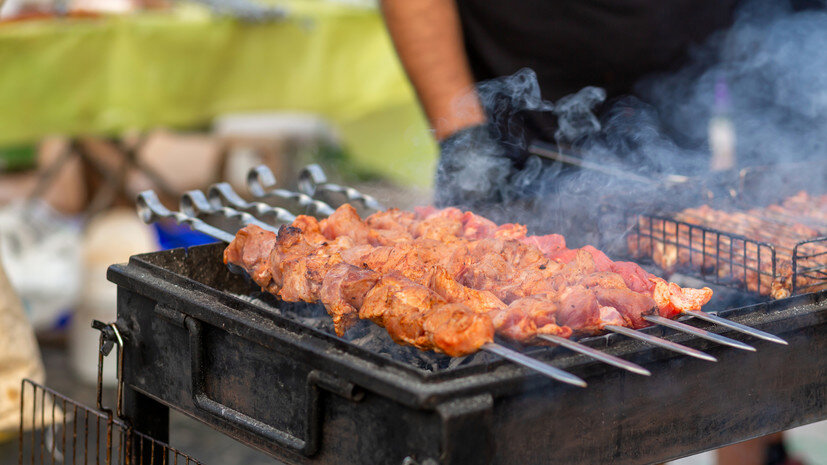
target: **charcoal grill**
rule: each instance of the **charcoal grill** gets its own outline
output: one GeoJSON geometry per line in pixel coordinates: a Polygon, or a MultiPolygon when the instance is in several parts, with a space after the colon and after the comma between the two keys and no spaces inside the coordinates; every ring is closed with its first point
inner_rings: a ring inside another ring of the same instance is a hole
{"type": "MultiPolygon", "coordinates": [[[[501,360],[483,360],[468,365],[427,370],[359,348],[322,330],[309,328],[274,310],[278,303],[257,304],[240,297],[254,290],[244,279],[227,271],[221,262],[222,245],[213,245],[134,256],[128,264],[111,266],[108,278],[118,284],[118,325],[124,329],[125,414],[138,429],[163,442],[168,437],[166,409],[175,408],[288,463],[428,463],[455,464],[482,463],[646,463],[675,458],[827,418],[827,363],[821,355],[827,348],[827,292],[813,293],[721,312],[726,317],[785,337],[790,346],[754,341],[758,353],[740,351],[660,328],[651,332],[716,356],[718,363],[711,364],[613,336],[592,339],[585,343],[638,363],[653,373],[648,379],[597,363],[583,356],[539,348],[534,355],[587,380],[588,390],[566,386],[501,360]]],[[[737,337],[716,326],[708,329],[737,337]]]]}
{"type": "MultiPolygon", "coordinates": [[[[124,416],[137,431],[165,442],[168,437],[168,408],[179,410],[286,463],[376,464],[647,463],[672,459],[827,418],[827,362],[820,356],[827,348],[827,292],[821,291],[719,311],[719,315],[783,337],[788,347],[751,338],[758,353],[741,351],[659,326],[644,332],[709,353],[719,360],[713,364],[612,335],[581,340],[585,344],[637,363],[653,374],[644,378],[559,349],[527,349],[528,354],[587,380],[588,390],[557,383],[497,357],[480,354],[459,362],[433,353],[427,361],[413,359],[405,350],[386,352],[335,337],[330,326],[313,319],[325,311],[317,305],[284,303],[258,292],[258,288],[223,265],[221,243],[197,247],[139,255],[109,269],[108,278],[118,285],[118,327],[123,335],[124,416]]],[[[315,179],[309,194],[275,197],[317,209],[307,198],[318,190],[343,195],[367,205],[372,200],[315,179]]],[[[714,333],[737,338],[739,334],[723,327],[701,324],[697,325],[714,333]]],[[[235,199],[237,218],[255,206],[235,199]]]]}

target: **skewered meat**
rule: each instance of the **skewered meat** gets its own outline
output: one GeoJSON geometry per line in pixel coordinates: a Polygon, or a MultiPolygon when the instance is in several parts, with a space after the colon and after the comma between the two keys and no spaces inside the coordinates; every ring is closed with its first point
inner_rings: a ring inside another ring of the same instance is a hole
{"type": "Polygon", "coordinates": [[[344,263],[337,249],[353,241],[348,238],[322,243],[314,247],[298,227],[282,227],[277,235],[254,226],[247,226],[225,250],[225,262],[243,266],[248,263],[261,268],[264,261],[269,273],[259,273],[257,283],[288,301],[322,301],[332,316],[338,333],[358,318],[368,319],[384,327],[395,341],[427,350],[436,350],[452,356],[459,356],[474,352],[483,345],[493,340],[494,328],[490,318],[484,313],[478,313],[461,303],[450,303],[433,291],[396,273],[382,275],[371,270],[361,269],[344,263]],[[268,251],[259,246],[263,241],[274,246],[268,251]]]}
{"type": "MultiPolygon", "coordinates": [[[[431,225],[448,225],[442,232],[452,238],[447,243],[420,236],[412,241],[392,246],[378,247],[351,263],[384,273],[396,270],[418,283],[428,286],[427,277],[431,266],[442,266],[461,284],[472,289],[488,290],[500,300],[506,303],[533,296],[538,296],[556,302],[562,290],[597,272],[591,253],[601,259],[602,275],[615,275],[615,285],[612,290],[602,290],[594,278],[590,286],[598,289],[582,288],[584,294],[595,294],[600,306],[576,306],[584,315],[576,321],[575,331],[588,334],[599,332],[604,324],[629,324],[635,328],[649,325],[641,316],[656,311],[658,304],[649,296],[627,288],[622,276],[609,271],[613,262],[594,248],[571,252],[582,260],[572,261],[562,273],[563,264],[550,260],[540,249],[519,241],[490,238],[468,241],[463,238],[465,230],[460,230],[461,219],[470,220],[485,227],[475,229],[472,235],[478,237],[482,228],[495,235],[497,229],[469,214],[457,214],[451,208],[422,220],[431,225]]],[[[409,223],[408,228],[414,228],[414,235],[424,234],[421,224],[409,223]]],[[[524,228],[509,226],[512,231],[524,234],[524,228]]],[[[524,340],[532,334],[516,338],[513,330],[508,337],[524,340]]],[[[645,292],[651,293],[655,285],[650,282],[645,292]]],[[[355,212],[341,216],[352,218],[355,212]]],[[[498,333],[506,331],[497,325],[498,333]]],[[[334,221],[336,217],[321,221],[334,221]]],[[[563,242],[555,238],[557,245],[563,242]]]]}
{"type": "MultiPolygon", "coordinates": [[[[569,337],[571,329],[557,326],[554,322],[555,306],[546,306],[544,313],[535,307],[530,314],[522,311],[525,301],[509,307],[489,292],[471,289],[456,282],[445,269],[438,266],[425,267],[422,262],[414,262],[416,255],[408,253],[408,262],[397,260],[383,262],[393,264],[398,270],[371,270],[361,268],[342,262],[338,247],[349,242],[341,237],[333,241],[322,243],[314,248],[311,244],[312,236],[306,239],[298,228],[288,227],[280,229],[275,246],[269,256],[270,276],[276,276],[271,282],[269,290],[273,293],[278,286],[278,295],[286,300],[322,301],[332,316],[337,333],[341,334],[359,318],[374,318],[363,310],[365,295],[385,276],[398,276],[424,289],[430,288],[437,296],[449,303],[461,304],[479,314],[494,319],[497,331],[515,340],[528,342],[538,334],[554,334],[569,337]],[[414,270],[416,281],[410,280],[399,270],[414,270]],[[535,318],[540,322],[539,327],[534,322],[535,318]]],[[[245,229],[258,233],[240,235],[225,252],[225,260],[233,264],[247,252],[246,239],[266,234],[253,225],[245,229]]],[[[379,246],[374,251],[394,253],[392,248],[379,246]]],[[[408,246],[402,253],[416,251],[408,246]]],[[[406,336],[400,336],[402,340],[414,343],[406,336]]]]}
{"type": "Polygon", "coordinates": [[[388,274],[380,278],[376,285],[368,291],[359,310],[359,317],[370,320],[386,328],[389,334],[396,342],[411,345],[421,349],[436,349],[452,356],[459,356],[475,352],[485,343],[493,341],[494,328],[489,318],[474,312],[464,305],[447,303],[438,295],[429,289],[416,284],[397,274],[388,274]]]}
{"type": "MultiPolygon", "coordinates": [[[[457,278],[464,284],[474,288],[490,288],[499,297],[507,302],[514,298],[524,297],[540,291],[536,286],[533,291],[526,291],[533,283],[544,282],[565,264],[573,260],[581,250],[591,254],[595,262],[595,271],[618,273],[628,288],[634,292],[647,294],[653,298],[658,278],[642,269],[639,265],[631,262],[614,262],[596,248],[589,246],[578,249],[567,249],[563,236],[553,234],[542,236],[525,236],[525,226],[510,224],[499,226],[489,220],[469,212],[463,213],[456,208],[436,209],[431,207],[417,209],[418,217],[427,220],[438,217],[448,218],[463,225],[461,238],[482,240],[477,247],[484,249],[486,259],[477,261],[467,267],[464,275],[457,278]],[[494,244],[484,241],[498,235],[503,236],[503,231],[508,231],[507,237],[513,238],[527,246],[521,249],[514,246],[513,242],[509,242],[511,251],[530,250],[527,257],[512,259],[512,264],[527,265],[533,261],[537,266],[536,270],[516,276],[507,277],[509,250],[494,250],[494,244]],[[537,249],[551,261],[542,264],[538,259],[537,249]],[[513,283],[526,283],[517,285],[513,283]]],[[[707,288],[694,292],[691,298],[683,295],[675,286],[673,292],[666,294],[671,301],[660,301],[660,313],[673,316],[675,311],[688,311],[697,310],[711,298],[712,291],[707,288]]],[[[639,313],[632,315],[632,321],[640,322],[639,313]]],[[[449,240],[453,242],[458,239],[455,232],[449,240]]]]}
{"type": "Polygon", "coordinates": [[[382,275],[371,270],[357,267],[344,263],[333,265],[325,276],[320,291],[320,300],[328,310],[333,319],[335,328],[347,328],[353,325],[359,317],[359,311],[367,294],[376,284],[382,275]]]}
{"type": "MultiPolygon", "coordinates": [[[[437,209],[429,207],[418,209],[419,222],[408,215],[404,224],[392,226],[391,215],[380,212],[368,218],[365,223],[371,222],[372,217],[381,216],[385,228],[406,229],[414,238],[427,228],[420,227],[423,222],[429,225],[431,231],[436,224],[442,225],[443,241],[430,241],[428,249],[443,259],[443,264],[459,282],[472,288],[489,290],[506,303],[543,292],[551,276],[558,272],[563,264],[569,263],[582,251],[589,252],[596,263],[588,269],[579,269],[578,274],[587,274],[596,271],[618,273],[631,291],[646,294],[654,298],[656,278],[632,262],[614,262],[594,247],[586,246],[581,249],[566,249],[564,237],[558,235],[538,236],[525,236],[525,228],[517,225],[498,226],[489,220],[469,212],[464,213],[455,208],[437,209]],[[518,237],[518,240],[506,240],[490,237],[507,230],[509,237],[518,237]],[[455,273],[459,263],[464,264],[459,274],[455,273]],[[446,266],[445,261],[453,263],[454,267],[446,266]]],[[[674,315],[675,311],[696,311],[711,298],[712,291],[706,288],[694,293],[692,299],[682,295],[679,288],[673,286],[671,293],[660,293],[672,300],[660,302],[663,315],[674,315]]],[[[338,217],[345,217],[352,223],[358,216],[352,207],[344,204],[335,214],[320,223],[336,222],[338,217]]],[[[638,305],[619,310],[637,326],[645,325],[640,317],[642,311],[638,305]]],[[[399,268],[379,259],[375,266],[384,266],[386,270],[399,268]]],[[[421,237],[413,241],[429,241],[421,237]]],[[[417,276],[409,274],[409,278],[417,280],[417,276]]],[[[357,241],[359,236],[350,235],[357,241]]],[[[633,299],[623,299],[629,303],[633,299]]]]}
{"type": "Polygon", "coordinates": [[[574,332],[593,335],[609,324],[640,327],[649,325],[641,316],[659,312],[672,317],[682,308],[699,309],[709,298],[709,289],[697,290],[689,299],[682,288],[660,281],[630,262],[614,262],[592,246],[570,251],[561,235],[527,236],[523,225],[497,225],[482,217],[455,209],[426,209],[417,214],[395,210],[380,212],[362,220],[350,205],[344,205],[323,221],[300,215],[290,227],[282,228],[275,241],[252,226],[225,250],[225,260],[254,272],[261,269],[257,283],[286,300],[322,301],[333,318],[336,331],[341,334],[361,317],[385,326],[395,340],[420,347],[428,347],[448,353],[460,353],[484,340],[452,339],[437,338],[425,328],[436,329],[429,315],[446,305],[453,305],[446,314],[458,315],[459,310],[475,314],[463,328],[476,334],[486,321],[497,334],[523,343],[534,343],[538,334],[552,334],[567,337],[574,332]],[[252,240],[265,243],[273,247],[265,259],[252,255],[266,253],[265,249],[244,242],[252,240]],[[396,307],[408,308],[410,301],[423,308],[401,312],[396,307]]]}

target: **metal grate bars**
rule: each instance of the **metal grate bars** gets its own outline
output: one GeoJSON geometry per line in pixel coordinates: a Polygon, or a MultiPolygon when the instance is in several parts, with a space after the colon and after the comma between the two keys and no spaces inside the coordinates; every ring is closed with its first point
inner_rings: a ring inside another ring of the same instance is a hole
{"type": "Polygon", "coordinates": [[[792,282],[793,294],[797,293],[814,292],[827,288],[827,237],[821,237],[810,240],[800,242],[794,247],[792,257],[793,277],[792,282]]]}
{"type": "Polygon", "coordinates": [[[110,411],[93,409],[77,402],[47,387],[42,386],[30,380],[23,380],[21,397],[18,465],[51,464],[113,465],[117,464],[134,465],[200,464],[196,460],[164,443],[129,428],[127,424],[113,415],[110,411]]]}
{"type": "Polygon", "coordinates": [[[631,256],[637,259],[648,258],[667,272],[681,271],[693,274],[709,282],[721,285],[743,289],[760,294],[770,294],[778,277],[778,263],[775,246],[770,243],[752,240],[746,237],[676,220],[665,216],[643,215],[638,217],[627,238],[627,245],[631,256]]]}
{"type": "Polygon", "coordinates": [[[793,294],[818,291],[827,287],[827,236],[798,242],[791,249],[780,244],[758,241],[736,234],[726,232],[701,225],[689,223],[665,216],[642,215],[635,218],[627,236],[627,245],[630,256],[638,260],[648,258],[667,272],[680,271],[694,275],[709,282],[782,299],[793,294]]]}

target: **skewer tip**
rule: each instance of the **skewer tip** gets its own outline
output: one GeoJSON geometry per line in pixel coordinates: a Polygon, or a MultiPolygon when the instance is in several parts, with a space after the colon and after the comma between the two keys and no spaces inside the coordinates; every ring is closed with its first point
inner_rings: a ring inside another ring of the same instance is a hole
{"type": "Polygon", "coordinates": [[[501,345],[493,342],[488,342],[480,348],[498,355],[512,362],[533,370],[553,379],[572,385],[585,388],[587,384],[584,380],[570,373],[527,356],[519,352],[501,345]]]}
{"type": "Polygon", "coordinates": [[[650,371],[634,363],[606,353],[563,337],[555,335],[543,334],[537,336],[541,339],[569,349],[578,353],[583,354],[596,360],[628,371],[637,374],[645,376],[652,376],[650,371]]]}
{"type": "Polygon", "coordinates": [[[683,313],[744,333],[758,338],[783,345],[788,345],[787,341],[777,336],[716,315],[699,310],[697,311],[684,311],[683,313]]]}

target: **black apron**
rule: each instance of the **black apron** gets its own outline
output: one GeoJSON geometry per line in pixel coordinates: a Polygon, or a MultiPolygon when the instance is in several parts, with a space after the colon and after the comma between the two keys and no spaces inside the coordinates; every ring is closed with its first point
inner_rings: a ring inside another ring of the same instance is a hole
{"type": "MultiPolygon", "coordinates": [[[[555,101],[586,86],[605,87],[609,99],[631,92],[634,82],[646,74],[674,69],[681,65],[691,44],[701,42],[714,31],[730,25],[737,0],[457,0],[468,57],[475,80],[480,81],[510,75],[525,67],[535,70],[544,100],[555,101]]],[[[556,123],[552,115],[530,114],[525,120],[526,137],[552,140],[556,123]]]]}

